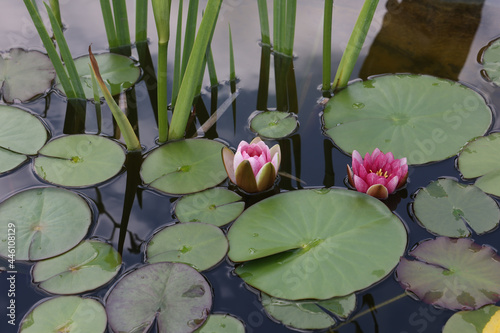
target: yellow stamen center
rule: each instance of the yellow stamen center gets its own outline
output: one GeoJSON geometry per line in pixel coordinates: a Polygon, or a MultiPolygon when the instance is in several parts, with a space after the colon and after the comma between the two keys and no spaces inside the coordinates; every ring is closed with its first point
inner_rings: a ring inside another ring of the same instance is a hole
{"type": "MultiPolygon", "coordinates": [[[[383,172],[382,168],[381,170],[380,168],[376,173],[376,175],[386,177],[384,178],[388,178],[390,175],[387,174],[387,171],[383,172]]],[[[370,169],[369,172],[372,173],[374,172],[370,169]]]]}

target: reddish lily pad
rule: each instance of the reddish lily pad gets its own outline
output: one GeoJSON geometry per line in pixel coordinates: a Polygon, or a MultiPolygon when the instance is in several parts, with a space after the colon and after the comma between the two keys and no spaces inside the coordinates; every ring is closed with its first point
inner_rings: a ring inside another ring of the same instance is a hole
{"type": "Polygon", "coordinates": [[[455,239],[440,237],[435,239],[422,242],[408,253],[416,259],[410,260],[402,258],[397,269],[397,276],[402,287],[413,293],[424,302],[434,305],[454,310],[473,310],[485,305],[494,303],[500,300],[500,259],[495,250],[488,246],[481,246],[468,239],[463,238],[455,239]]]}

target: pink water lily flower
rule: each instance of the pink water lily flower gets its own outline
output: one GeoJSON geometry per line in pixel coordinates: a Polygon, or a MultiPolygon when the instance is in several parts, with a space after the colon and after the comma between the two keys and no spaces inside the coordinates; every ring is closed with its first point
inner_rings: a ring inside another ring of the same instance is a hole
{"type": "Polygon", "coordinates": [[[258,136],[249,143],[245,141],[241,141],[235,154],[227,147],[222,148],[222,156],[224,165],[227,173],[231,181],[245,191],[249,193],[254,193],[263,191],[272,187],[276,178],[281,160],[281,152],[278,143],[270,149],[258,136]]]}
{"type": "Polygon", "coordinates": [[[380,199],[385,199],[397,189],[403,186],[407,182],[408,169],[407,158],[395,159],[391,151],[385,154],[377,148],[371,154],[366,153],[364,160],[358,151],[354,150],[352,156],[352,170],[347,164],[348,180],[351,186],[355,187],[357,191],[362,192],[380,199]]]}

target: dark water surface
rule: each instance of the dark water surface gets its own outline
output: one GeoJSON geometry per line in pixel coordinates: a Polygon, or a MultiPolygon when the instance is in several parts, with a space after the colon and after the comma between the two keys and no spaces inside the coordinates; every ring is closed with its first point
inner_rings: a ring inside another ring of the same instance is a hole
{"type": "MultiPolygon", "coordinates": [[[[380,3],[352,78],[395,72],[424,73],[457,80],[481,92],[495,113],[491,132],[500,130],[499,118],[496,114],[500,100],[500,88],[495,87],[481,76],[481,67],[477,60],[480,50],[492,40],[500,36],[500,0],[480,1],[397,1],[387,0],[380,3]]],[[[320,97],[323,1],[298,0],[294,63],[299,109],[300,129],[290,137],[279,141],[284,151],[289,147],[290,161],[282,165],[282,170],[302,180],[304,184],[282,177],[280,187],[283,191],[306,187],[344,187],[345,167],[351,159],[338,150],[321,131],[320,107],[317,103],[320,97]]],[[[236,120],[231,108],[218,120],[216,136],[234,148],[242,140],[250,140],[256,135],[248,129],[248,118],[256,108],[261,49],[258,43],[260,32],[256,1],[225,0],[212,44],[219,81],[218,106],[230,97],[229,77],[228,22],[232,28],[239,95],[236,100],[236,120]]],[[[337,332],[392,333],[439,332],[453,312],[439,309],[405,297],[340,328],[337,332]]],[[[244,321],[248,332],[288,332],[292,331],[268,318],[261,306],[256,293],[245,286],[241,279],[232,273],[233,265],[226,260],[215,268],[203,273],[212,285],[214,296],[213,313],[231,313],[244,321]]],[[[175,222],[172,212],[173,203],[177,199],[140,187],[140,200],[134,200],[125,244],[123,272],[143,264],[143,244],[158,228],[175,222]]],[[[78,1],[60,0],[63,20],[67,28],[65,33],[74,57],[84,55],[90,43],[96,53],[106,51],[107,43],[98,1],[78,1]]],[[[123,173],[102,186],[77,190],[94,200],[99,216],[89,236],[101,238],[117,246],[127,174],[123,173]]],[[[434,237],[415,223],[408,211],[411,196],[417,189],[442,176],[461,178],[454,165],[455,157],[441,162],[410,168],[410,180],[395,211],[409,229],[409,249],[422,240],[434,237]]],[[[0,12],[0,50],[5,51],[13,47],[42,50],[42,44],[21,1],[9,1],[0,12]]],[[[335,2],[333,41],[333,69],[337,65],[363,1],[340,0],[335,2]]],[[[22,105],[45,118],[54,137],[62,135],[66,105],[65,99],[53,93],[47,97],[22,105]]],[[[49,296],[31,284],[30,265],[17,262],[16,313],[18,322],[37,301],[49,296]]],[[[135,90],[138,108],[140,141],[148,151],[154,147],[157,131],[145,82],[140,81],[135,90]]],[[[399,295],[403,292],[392,274],[375,286],[358,294],[355,314],[399,295]]],[[[0,200],[24,189],[44,184],[33,175],[30,163],[0,178],[0,200]]],[[[0,333],[15,332],[6,322],[5,312],[8,286],[4,274],[0,274],[0,333]]],[[[476,242],[500,248],[498,231],[482,236],[473,235],[476,242]]],[[[109,109],[104,105],[102,134],[112,136],[114,132],[109,109]]],[[[149,33],[151,53],[156,64],[156,32],[150,11],[149,33]]],[[[97,130],[93,104],[87,106],[87,131],[94,134],[97,130]]],[[[268,108],[274,108],[274,71],[271,70],[268,108]]],[[[87,295],[104,298],[110,284],[87,295]]],[[[134,1],[128,1],[130,25],[133,34],[134,1]]],[[[203,99],[209,111],[211,103],[209,89],[203,89],[203,99]]],[[[177,13],[177,6],[174,2],[171,13],[177,13]]],[[[173,40],[169,56],[173,60],[173,40]]],[[[206,1],[200,1],[200,8],[205,7],[206,1]]],[[[0,266],[5,266],[5,260],[0,259],[0,266]]],[[[176,33],[171,30],[171,41],[176,33]]],[[[268,5],[272,10],[272,1],[268,5]]]]}

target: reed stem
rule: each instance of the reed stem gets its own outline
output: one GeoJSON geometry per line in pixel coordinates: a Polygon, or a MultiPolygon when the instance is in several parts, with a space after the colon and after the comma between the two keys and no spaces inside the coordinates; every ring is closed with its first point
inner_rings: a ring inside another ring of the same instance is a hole
{"type": "Polygon", "coordinates": [[[141,42],[147,42],[147,32],[148,10],[148,0],[136,0],[136,25],[135,30],[136,28],[135,41],[136,43],[141,42]]]}
{"type": "Polygon", "coordinates": [[[331,54],[332,32],[332,27],[333,5],[333,0],[325,0],[324,9],[323,35],[323,72],[322,91],[328,91],[331,87],[331,54]]]}

